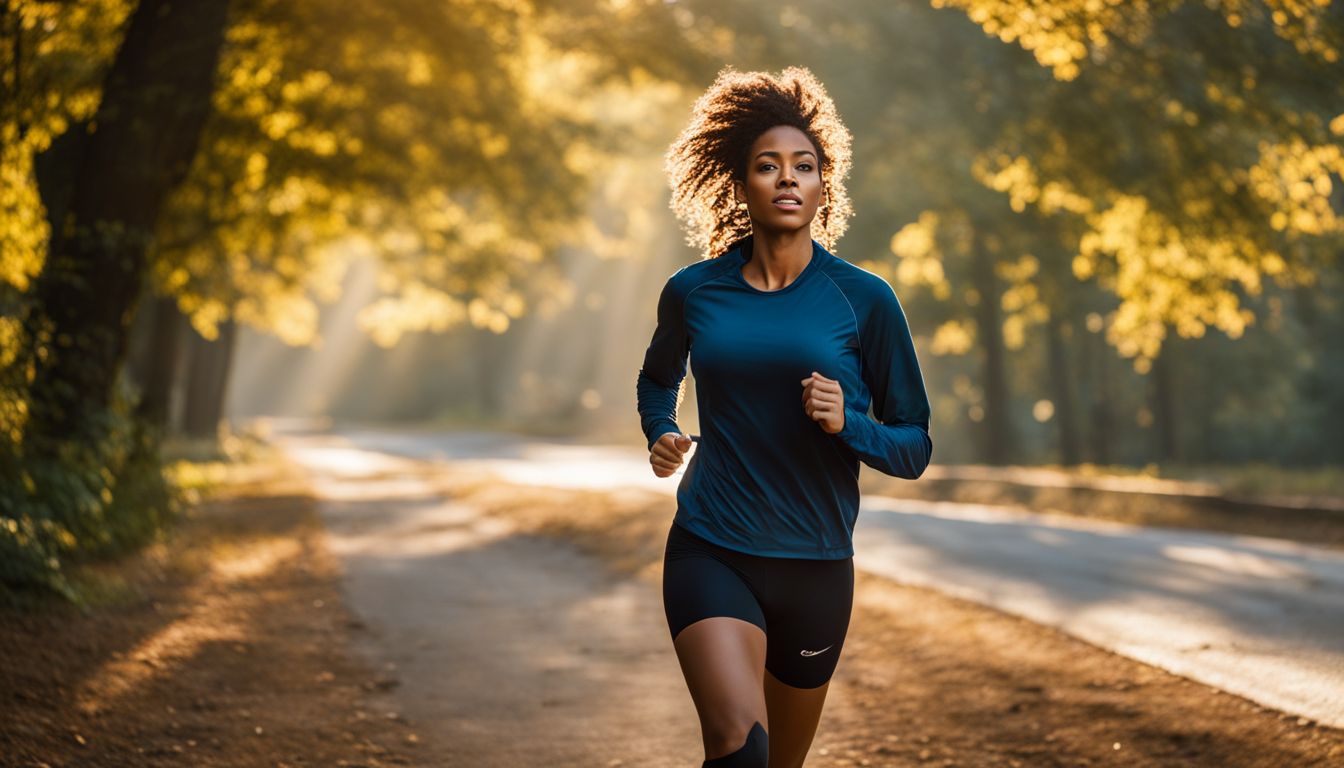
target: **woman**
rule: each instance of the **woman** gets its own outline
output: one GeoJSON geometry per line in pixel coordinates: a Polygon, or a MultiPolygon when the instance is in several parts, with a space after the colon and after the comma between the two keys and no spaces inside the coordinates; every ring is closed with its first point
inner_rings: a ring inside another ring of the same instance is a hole
{"type": "Polygon", "coordinates": [[[666,158],[674,209],[709,258],[681,268],[666,281],[657,306],[657,326],[637,380],[637,401],[655,475],[666,478],[680,466],[693,441],[674,421],[688,354],[695,376],[702,434],[678,488],[678,508],[667,538],[663,578],[664,607],[675,650],[700,719],[707,767],[722,768],[800,766],[810,747],[849,623],[853,595],[852,532],[859,503],[859,461],[893,476],[917,479],[930,461],[929,406],[907,321],[892,288],[881,278],[830,253],[851,212],[843,183],[850,161],[850,137],[821,84],[804,68],[787,68],[778,76],[724,70],[694,107],[692,121],[671,147],[666,158]]]}

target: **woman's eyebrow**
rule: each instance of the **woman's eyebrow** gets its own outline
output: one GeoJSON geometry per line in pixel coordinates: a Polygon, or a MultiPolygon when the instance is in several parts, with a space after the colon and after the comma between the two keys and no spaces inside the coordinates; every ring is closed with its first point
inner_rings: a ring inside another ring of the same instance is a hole
{"type": "MultiPolygon", "coordinates": [[[[759,153],[756,157],[759,158],[763,156],[781,156],[780,152],[772,150],[768,150],[759,153]]],[[[815,153],[808,150],[798,150],[793,153],[795,156],[804,154],[811,155],[815,157],[815,153]]]]}

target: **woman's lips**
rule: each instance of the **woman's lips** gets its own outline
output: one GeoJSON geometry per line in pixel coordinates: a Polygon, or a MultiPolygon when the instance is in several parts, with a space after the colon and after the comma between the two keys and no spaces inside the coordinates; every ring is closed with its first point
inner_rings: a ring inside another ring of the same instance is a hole
{"type": "Polygon", "coordinates": [[[772,201],[774,205],[782,210],[795,211],[801,209],[802,205],[800,202],[788,199],[772,201]]]}

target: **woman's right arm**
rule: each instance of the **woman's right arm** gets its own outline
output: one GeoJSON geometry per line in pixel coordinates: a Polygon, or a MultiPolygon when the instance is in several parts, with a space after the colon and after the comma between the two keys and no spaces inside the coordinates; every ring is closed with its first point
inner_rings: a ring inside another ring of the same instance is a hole
{"type": "Polygon", "coordinates": [[[681,434],[676,418],[678,392],[686,373],[686,364],[690,343],[684,323],[683,300],[674,274],[664,285],[657,307],[657,325],[637,378],[636,394],[641,423],[650,451],[660,436],[670,432],[681,434]]]}

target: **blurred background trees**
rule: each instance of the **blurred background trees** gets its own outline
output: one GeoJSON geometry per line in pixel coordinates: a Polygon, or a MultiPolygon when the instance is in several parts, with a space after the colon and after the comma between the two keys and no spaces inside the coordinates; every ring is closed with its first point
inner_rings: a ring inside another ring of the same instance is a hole
{"type": "MultiPolygon", "coordinates": [[[[660,157],[719,66],[773,70],[799,63],[820,75],[856,138],[850,185],[857,214],[835,253],[889,279],[907,309],[930,394],[939,463],[1152,465],[1167,473],[1252,462],[1327,470],[1344,460],[1340,286],[1344,193],[1344,13],[1339,2],[1267,0],[1067,0],[850,0],[841,3],[609,0],[332,3],[325,0],[235,0],[177,5],[147,0],[6,0],[0,31],[0,524],[0,580],[59,585],[61,561],[132,545],[153,534],[175,505],[158,475],[158,443],[166,433],[216,439],[221,426],[257,414],[525,429],[639,443],[632,387],[663,280],[695,255],[670,217],[660,157]]],[[[694,427],[694,397],[686,397],[684,424],[694,427]]]]}

